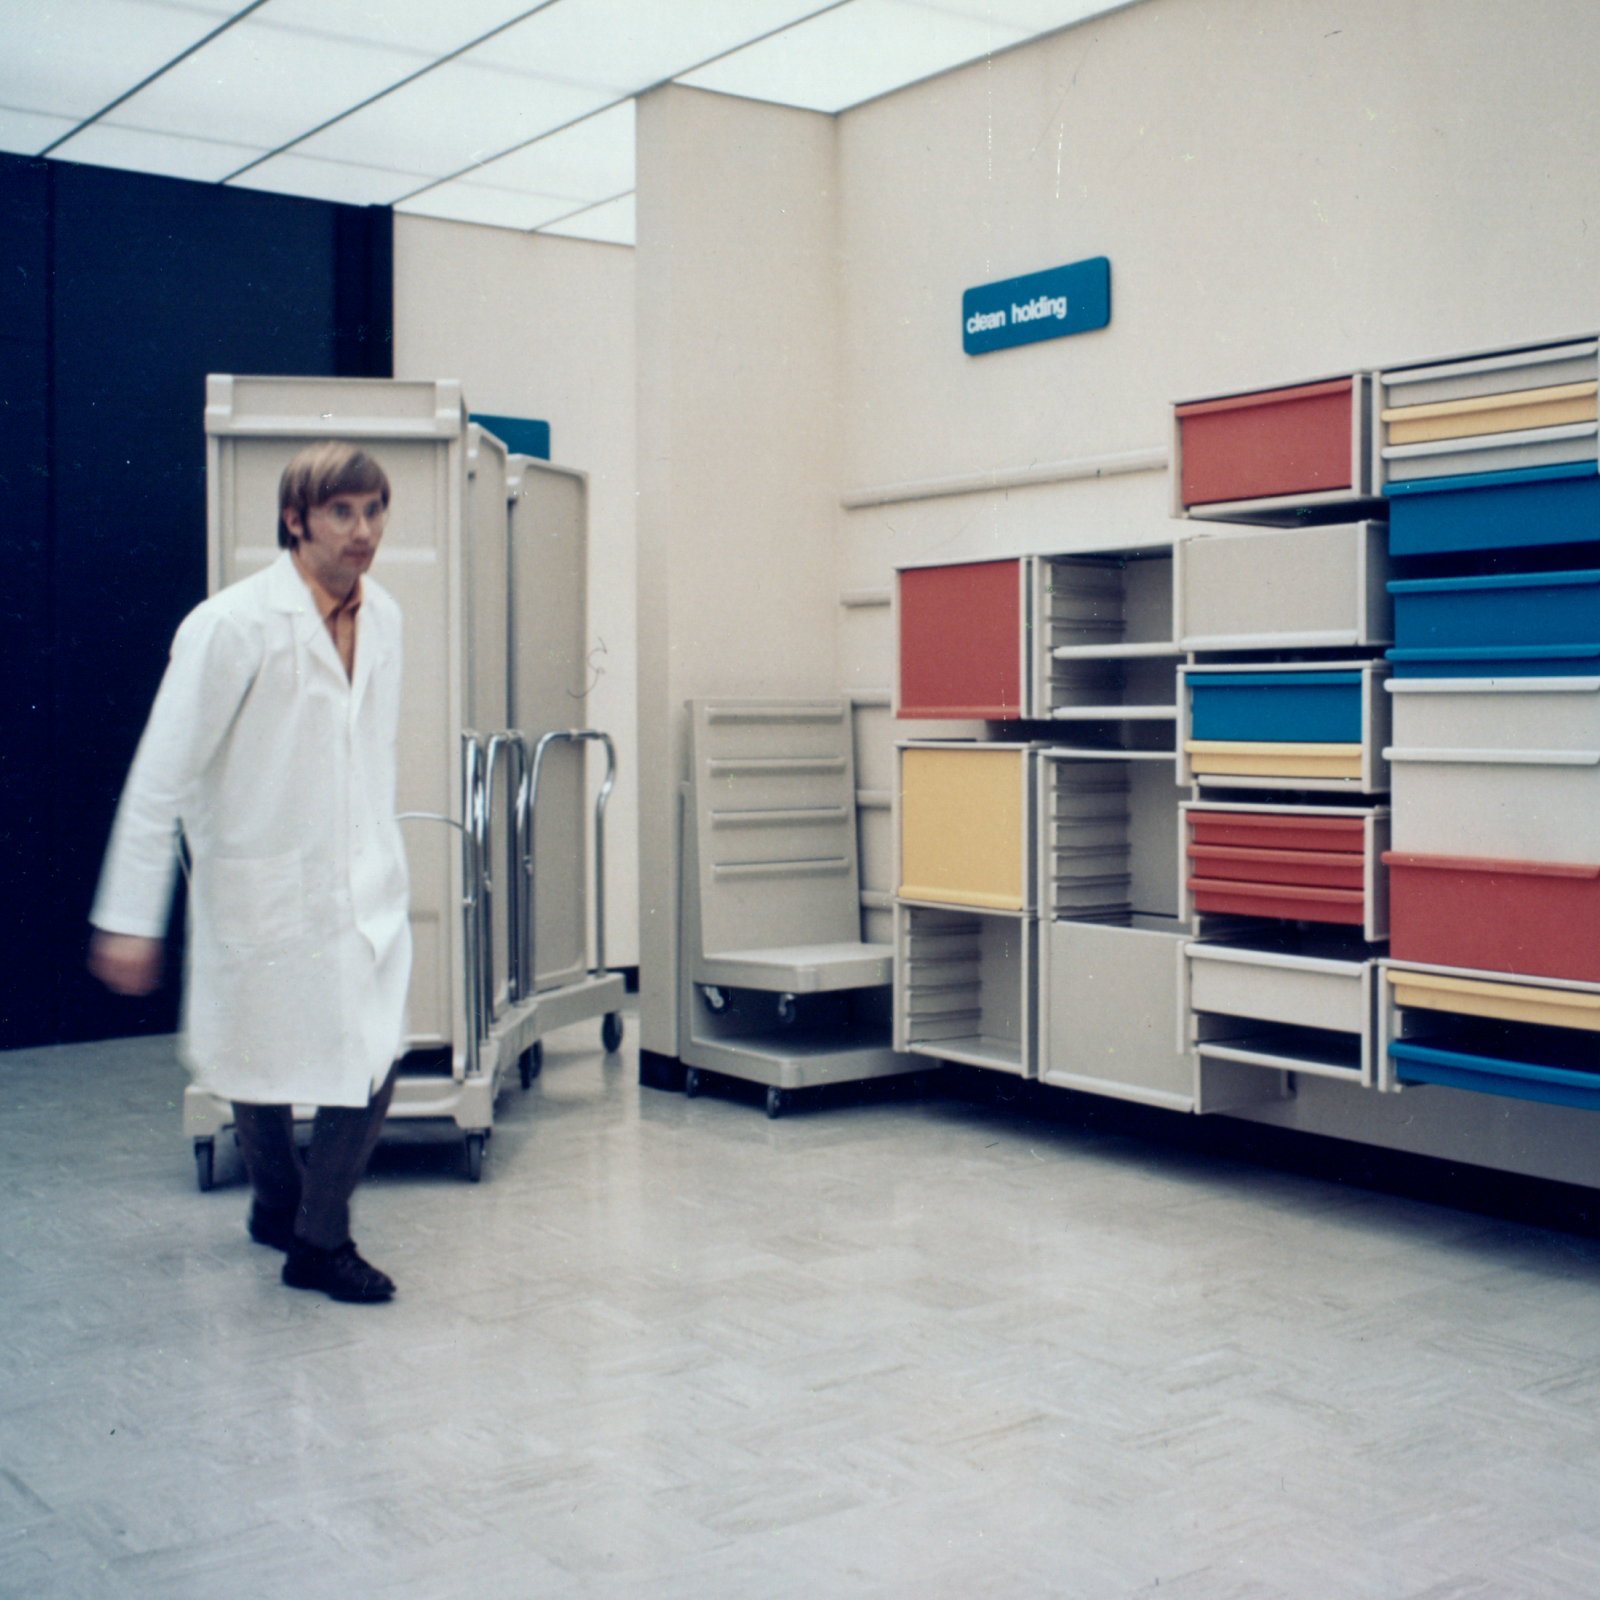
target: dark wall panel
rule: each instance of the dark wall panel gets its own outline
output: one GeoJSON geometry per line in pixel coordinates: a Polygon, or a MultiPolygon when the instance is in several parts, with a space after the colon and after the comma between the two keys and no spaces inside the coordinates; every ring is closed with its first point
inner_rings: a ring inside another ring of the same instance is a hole
{"type": "Polygon", "coordinates": [[[51,1037],[55,1013],[55,968],[48,942],[38,935],[38,916],[50,904],[49,796],[37,777],[48,769],[53,692],[48,600],[50,589],[49,490],[49,179],[44,166],[0,157],[0,542],[6,553],[6,581],[0,593],[0,817],[0,915],[4,920],[4,990],[0,994],[0,1037],[31,1042],[51,1037]]]}
{"type": "Polygon", "coordinates": [[[205,593],[204,379],[208,372],[386,376],[390,350],[389,214],[66,164],[12,163],[6,175],[21,190],[42,181],[48,196],[41,239],[50,271],[43,360],[48,404],[14,454],[19,469],[34,469],[46,491],[24,514],[42,550],[26,605],[41,669],[30,675],[47,734],[44,752],[22,775],[15,807],[48,879],[25,924],[45,949],[51,994],[39,1004],[4,979],[4,1046],[168,1030],[176,1024],[176,984],[144,1002],[113,998],[83,973],[88,911],[115,802],[180,619],[205,593]]]}

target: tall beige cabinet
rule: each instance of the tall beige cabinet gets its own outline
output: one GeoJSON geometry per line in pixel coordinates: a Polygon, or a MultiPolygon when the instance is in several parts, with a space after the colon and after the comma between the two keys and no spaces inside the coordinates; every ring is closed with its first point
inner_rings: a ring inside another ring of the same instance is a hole
{"type": "MultiPolygon", "coordinates": [[[[284,465],[302,445],[331,437],[359,443],[382,463],[392,483],[390,514],[373,573],[403,610],[405,647],[398,792],[411,876],[414,961],[408,1004],[408,1049],[449,1063],[449,1070],[402,1072],[391,1117],[451,1120],[467,1135],[468,1175],[476,1178],[503,1072],[518,1062],[525,1086],[536,1069],[542,1032],[588,1016],[605,1016],[608,1043],[618,1034],[624,980],[589,967],[589,817],[585,756],[590,742],[610,743],[585,727],[586,595],[586,484],[583,475],[508,453],[500,440],[471,420],[458,382],[211,376],[207,388],[209,587],[214,592],[276,559],[277,485],[284,465]],[[519,790],[529,786],[541,743],[532,850],[514,844],[519,790]],[[531,972],[515,910],[526,875],[533,877],[531,972]]],[[[226,1123],[227,1109],[192,1090],[185,1103],[185,1130],[195,1137],[202,1187],[209,1186],[209,1141],[226,1123]]]]}

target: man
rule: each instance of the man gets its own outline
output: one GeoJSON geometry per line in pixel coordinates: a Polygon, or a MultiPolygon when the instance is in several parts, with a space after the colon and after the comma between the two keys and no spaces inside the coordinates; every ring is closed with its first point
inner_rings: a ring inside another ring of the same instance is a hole
{"type": "Polygon", "coordinates": [[[253,1191],[248,1230],[256,1241],[286,1251],[283,1282],[356,1303],[386,1300],[395,1285],[361,1257],[349,1235],[349,1201],[382,1128],[402,1047],[411,953],[406,866],[394,804],[401,667],[399,607],[367,574],[383,534],[391,487],[380,464],[351,445],[329,441],[299,451],[280,480],[277,561],[201,603],[183,622],[121,799],[91,918],[90,970],[119,994],[147,994],[159,981],[179,826],[192,856],[183,1053],[198,1086],[233,1102],[236,1130],[253,1191]],[[318,1107],[304,1161],[292,1136],[294,1104],[318,1107]]]}

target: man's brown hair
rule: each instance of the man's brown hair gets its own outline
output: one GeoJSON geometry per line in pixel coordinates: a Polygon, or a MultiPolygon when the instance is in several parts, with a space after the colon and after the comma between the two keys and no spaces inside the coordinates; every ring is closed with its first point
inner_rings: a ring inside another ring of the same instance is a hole
{"type": "Polygon", "coordinates": [[[325,441],[304,447],[289,462],[280,478],[278,542],[282,548],[293,548],[296,541],[285,520],[284,512],[294,510],[303,529],[309,511],[342,494],[362,495],[379,494],[386,510],[390,500],[390,483],[382,466],[361,448],[342,441],[325,441]]]}

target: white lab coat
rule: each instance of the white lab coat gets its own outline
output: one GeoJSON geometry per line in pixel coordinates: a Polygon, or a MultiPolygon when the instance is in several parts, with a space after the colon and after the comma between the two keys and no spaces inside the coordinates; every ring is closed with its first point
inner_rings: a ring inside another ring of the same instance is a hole
{"type": "Polygon", "coordinates": [[[224,1098],[269,1104],[364,1105],[402,1049],[411,954],[407,873],[394,800],[402,649],[400,609],[378,585],[364,578],[352,682],[288,552],[268,568],[210,597],[186,618],[175,637],[171,657],[119,805],[91,920],[101,930],[160,938],[165,931],[175,866],[175,832],[180,821],[192,856],[183,1051],[198,1085],[224,1098]]]}

